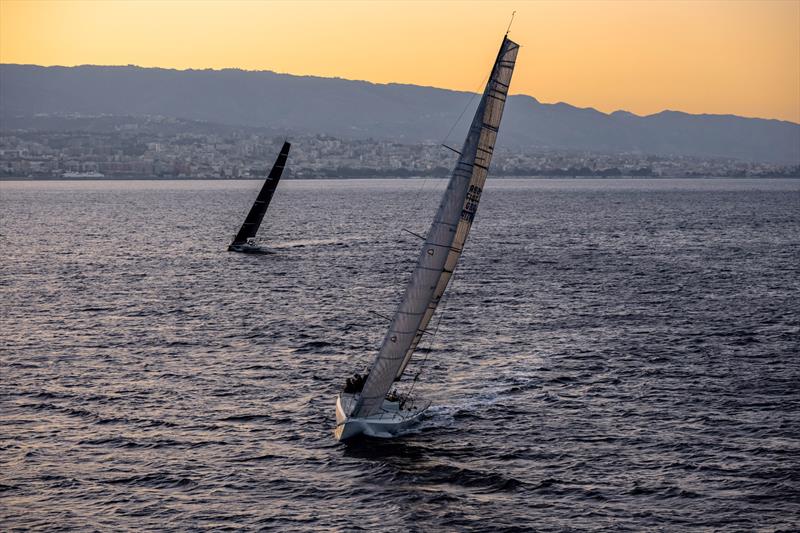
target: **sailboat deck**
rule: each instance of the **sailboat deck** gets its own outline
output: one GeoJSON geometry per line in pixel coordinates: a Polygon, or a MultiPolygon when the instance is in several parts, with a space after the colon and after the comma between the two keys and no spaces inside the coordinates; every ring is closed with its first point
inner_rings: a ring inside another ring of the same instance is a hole
{"type": "MultiPolygon", "coordinates": [[[[401,402],[385,399],[379,411],[367,417],[362,418],[372,420],[403,420],[416,417],[430,406],[430,401],[420,401],[412,399],[405,400],[401,408],[401,402]]],[[[356,394],[341,393],[339,396],[341,405],[344,413],[351,413],[356,405],[360,395],[356,394]]]]}

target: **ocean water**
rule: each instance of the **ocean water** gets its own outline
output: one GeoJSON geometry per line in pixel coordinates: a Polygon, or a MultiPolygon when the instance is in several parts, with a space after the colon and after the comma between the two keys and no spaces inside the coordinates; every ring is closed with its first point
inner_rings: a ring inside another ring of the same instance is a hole
{"type": "Polygon", "coordinates": [[[332,437],[335,395],[346,377],[370,363],[410,273],[420,242],[399,228],[425,233],[444,184],[435,180],[283,181],[260,233],[277,253],[253,257],[224,251],[261,184],[254,181],[1,182],[0,187],[0,343],[0,529],[101,530],[273,529],[280,531],[551,531],[605,529],[618,531],[793,530],[800,508],[800,180],[510,180],[490,179],[469,241],[448,294],[429,356],[409,369],[421,374],[414,392],[434,402],[422,425],[398,439],[337,443],[332,437]]]}

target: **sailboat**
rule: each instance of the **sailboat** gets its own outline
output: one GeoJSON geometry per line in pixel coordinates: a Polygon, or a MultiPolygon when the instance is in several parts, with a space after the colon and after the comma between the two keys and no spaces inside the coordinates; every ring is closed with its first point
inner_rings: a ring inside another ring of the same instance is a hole
{"type": "Polygon", "coordinates": [[[281,150],[256,199],[239,231],[227,249],[230,251],[253,254],[265,254],[272,253],[269,249],[259,245],[255,242],[255,238],[280,179],[287,160],[291,144],[285,141],[281,150]]]}
{"type": "Polygon", "coordinates": [[[366,377],[356,375],[337,396],[335,438],[341,441],[363,434],[368,436],[390,438],[417,423],[430,403],[400,397],[391,389],[402,377],[441,299],[460,257],[475,215],[488,172],[519,47],[505,35],[458,159],[429,230],[403,297],[392,319],[379,351],[371,365],[366,377]]]}

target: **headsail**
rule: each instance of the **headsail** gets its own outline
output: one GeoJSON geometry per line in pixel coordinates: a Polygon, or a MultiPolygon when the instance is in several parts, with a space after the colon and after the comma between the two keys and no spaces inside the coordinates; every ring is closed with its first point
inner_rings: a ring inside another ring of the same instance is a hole
{"type": "Polygon", "coordinates": [[[401,377],[442,296],[456,266],[474,218],[488,171],[519,47],[516,43],[504,37],[490,77],[472,122],[458,162],[453,172],[402,300],[395,314],[371,369],[360,399],[351,416],[366,417],[378,411],[393,382],[401,377]]]}
{"type": "Polygon", "coordinates": [[[284,142],[283,146],[274,165],[271,170],[262,187],[241,228],[231,244],[233,245],[242,244],[255,237],[283,172],[291,145],[289,142],[284,142]]]}

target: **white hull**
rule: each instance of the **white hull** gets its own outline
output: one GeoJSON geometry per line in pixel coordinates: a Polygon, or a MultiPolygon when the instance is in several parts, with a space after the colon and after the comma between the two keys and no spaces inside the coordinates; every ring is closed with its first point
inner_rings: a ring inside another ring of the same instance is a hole
{"type": "Polygon", "coordinates": [[[359,418],[347,416],[352,410],[359,396],[345,393],[341,393],[337,396],[336,407],[336,427],[333,434],[337,440],[342,441],[362,434],[370,437],[383,438],[391,438],[418,423],[422,415],[430,404],[427,402],[420,405],[412,402],[407,406],[400,407],[399,402],[392,402],[385,400],[381,411],[368,417],[359,418]]]}

